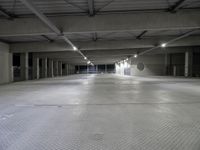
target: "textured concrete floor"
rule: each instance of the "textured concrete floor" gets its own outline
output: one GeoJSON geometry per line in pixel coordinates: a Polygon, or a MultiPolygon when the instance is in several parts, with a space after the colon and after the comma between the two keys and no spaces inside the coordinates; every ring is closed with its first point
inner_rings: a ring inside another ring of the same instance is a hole
{"type": "Polygon", "coordinates": [[[194,79],[183,79],[164,77],[125,77],[114,75],[77,75],[66,77],[34,81],[22,82],[0,86],[0,150],[200,150],[200,80],[194,79]]]}

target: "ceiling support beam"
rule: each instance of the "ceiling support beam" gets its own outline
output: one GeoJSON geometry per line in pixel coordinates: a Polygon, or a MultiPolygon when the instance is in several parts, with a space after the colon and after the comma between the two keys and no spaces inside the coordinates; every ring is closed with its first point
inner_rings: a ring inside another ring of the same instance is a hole
{"type": "Polygon", "coordinates": [[[187,32],[184,34],[182,34],[182,35],[168,41],[169,42],[162,43],[159,45],[154,46],[154,47],[144,51],[144,52],[139,53],[138,55],[142,55],[150,52],[156,49],[161,48],[163,47],[164,49],[166,45],[167,48],[168,44],[170,44],[174,42],[187,37],[196,32],[200,30],[200,29],[195,29],[197,30],[194,30],[187,32]],[[163,43],[165,46],[162,46],[163,43]]]}
{"type": "Polygon", "coordinates": [[[13,17],[13,16],[0,6],[0,14],[1,14],[8,19],[12,19],[13,17]]]}
{"type": "Polygon", "coordinates": [[[27,6],[39,19],[45,24],[54,32],[59,36],[67,43],[72,47],[74,51],[76,51],[82,55],[84,59],[85,58],[86,58],[83,53],[79,50],[78,49],[70,40],[66,37],[58,27],[45,16],[42,12],[38,10],[34,4],[29,0],[20,0],[23,4],[27,6]]]}
{"type": "Polygon", "coordinates": [[[144,31],[136,37],[136,39],[141,40],[143,36],[147,33],[147,30],[144,31]]]}
{"type": "MultiPolygon", "coordinates": [[[[177,30],[194,29],[200,27],[200,20],[199,22],[200,15],[200,11],[194,10],[196,11],[182,11],[178,13],[160,12],[145,13],[127,14],[119,14],[99,15],[95,15],[95,17],[81,16],[71,16],[49,17],[50,21],[51,20],[61,27],[63,34],[77,33],[88,32],[110,32],[133,31],[140,31],[139,33],[145,30],[151,31],[168,30],[177,30]]],[[[54,32],[42,24],[41,21],[36,18],[20,18],[13,21],[9,21],[5,19],[0,21],[0,37],[30,35],[50,35],[55,34],[54,32]]]]}
{"type": "Polygon", "coordinates": [[[88,2],[89,15],[92,16],[96,15],[95,14],[94,4],[94,0],[87,0],[88,2]]]}
{"type": "MultiPolygon", "coordinates": [[[[159,39],[155,37],[156,38],[150,37],[152,38],[144,38],[140,40],[133,39],[131,40],[110,40],[104,41],[106,40],[89,41],[81,41],[74,43],[80,46],[80,50],[85,53],[86,50],[90,51],[105,50],[113,50],[122,49],[120,50],[129,49],[135,49],[144,48],[149,49],[155,47],[156,44],[160,44],[164,42],[171,41],[171,39],[174,39],[178,37],[170,36],[171,37],[166,36],[166,37],[159,38],[159,39]]],[[[10,51],[13,52],[45,52],[49,51],[54,52],[63,51],[74,52],[70,50],[72,48],[68,45],[67,47],[65,42],[58,42],[56,41],[51,43],[46,41],[43,42],[15,43],[10,44],[10,51]]],[[[173,47],[194,46],[200,46],[200,36],[190,36],[181,40],[171,43],[168,44],[167,47],[173,47]]]]}
{"type": "Polygon", "coordinates": [[[54,40],[50,39],[48,36],[44,35],[41,36],[46,39],[46,40],[50,42],[54,42],[54,40]]]}
{"type": "Polygon", "coordinates": [[[183,4],[186,0],[178,0],[174,5],[169,8],[169,11],[173,13],[178,11],[178,10],[183,4]]]}

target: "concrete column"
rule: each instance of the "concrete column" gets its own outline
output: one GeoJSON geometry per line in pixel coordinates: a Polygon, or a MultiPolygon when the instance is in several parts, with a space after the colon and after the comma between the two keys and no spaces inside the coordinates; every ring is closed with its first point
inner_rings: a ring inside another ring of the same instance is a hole
{"type": "Polygon", "coordinates": [[[54,76],[58,76],[58,61],[54,61],[53,63],[53,67],[54,71],[52,72],[54,72],[54,76]]]}
{"type": "Polygon", "coordinates": [[[184,71],[185,77],[193,76],[192,75],[192,60],[193,62],[192,58],[193,60],[193,55],[192,51],[188,51],[186,52],[185,53],[185,73],[184,71]]]}
{"type": "Polygon", "coordinates": [[[61,76],[62,76],[62,62],[59,61],[58,64],[58,75],[61,76]]]}
{"type": "Polygon", "coordinates": [[[33,79],[39,79],[40,76],[39,71],[39,58],[38,57],[33,55],[33,70],[32,68],[33,75],[33,79]]]}
{"type": "Polygon", "coordinates": [[[169,70],[170,60],[170,54],[165,54],[165,63],[164,74],[167,75],[169,74],[169,70]]]}
{"type": "Polygon", "coordinates": [[[42,58],[42,71],[41,69],[42,73],[42,78],[47,78],[47,58],[42,58]]]}
{"type": "Polygon", "coordinates": [[[28,53],[21,53],[20,58],[20,76],[21,80],[28,80],[28,75],[29,71],[28,68],[29,70],[28,66],[29,68],[28,61],[28,53]]]}
{"type": "Polygon", "coordinates": [[[98,75],[98,65],[96,65],[96,72],[98,75]]]}
{"type": "Polygon", "coordinates": [[[105,63],[105,73],[107,73],[107,65],[105,63]]]}
{"type": "Polygon", "coordinates": [[[177,74],[177,68],[174,64],[173,69],[173,76],[176,76],[177,74]]]}
{"type": "Polygon", "coordinates": [[[53,60],[52,59],[48,59],[48,77],[53,77],[54,76],[53,71],[53,60]]]}
{"type": "Polygon", "coordinates": [[[87,75],[89,72],[89,65],[87,65],[87,75]]]}
{"type": "Polygon", "coordinates": [[[13,53],[9,53],[9,82],[13,82],[14,81],[14,77],[13,66],[13,53]]]}
{"type": "Polygon", "coordinates": [[[71,74],[74,74],[75,68],[74,70],[74,65],[71,65],[71,74]]]}
{"type": "Polygon", "coordinates": [[[68,75],[69,75],[69,65],[67,64],[65,64],[65,74],[68,75]]]}

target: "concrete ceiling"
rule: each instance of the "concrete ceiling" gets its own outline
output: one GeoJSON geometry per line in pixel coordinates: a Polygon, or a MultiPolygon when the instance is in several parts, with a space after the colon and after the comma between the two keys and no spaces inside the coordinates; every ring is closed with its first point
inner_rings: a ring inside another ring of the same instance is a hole
{"type": "MultiPolygon", "coordinates": [[[[141,51],[147,50],[156,46],[164,42],[173,41],[168,45],[169,49],[178,47],[184,49],[189,47],[200,46],[200,0],[122,0],[75,0],[27,0],[30,2],[43,14],[74,44],[78,47],[81,52],[95,63],[113,63],[128,56],[132,55],[141,51]],[[190,34],[186,34],[192,31],[195,31],[190,34]],[[92,50],[92,57],[90,54],[92,50]],[[130,49],[129,53],[126,52],[130,49]]],[[[9,43],[12,52],[40,52],[40,55],[62,60],[69,63],[80,64],[86,62],[80,54],[73,52],[72,48],[63,41],[62,37],[55,33],[37,17],[34,14],[30,9],[19,0],[0,0],[0,40],[9,43]]]]}

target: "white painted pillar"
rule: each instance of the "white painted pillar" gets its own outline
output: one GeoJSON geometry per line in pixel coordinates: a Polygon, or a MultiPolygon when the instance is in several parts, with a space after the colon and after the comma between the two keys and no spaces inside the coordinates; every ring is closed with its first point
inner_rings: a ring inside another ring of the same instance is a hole
{"type": "Polygon", "coordinates": [[[21,53],[20,56],[20,76],[21,80],[28,80],[28,75],[29,71],[28,68],[29,70],[28,66],[29,68],[28,60],[28,53],[21,53]]]}

